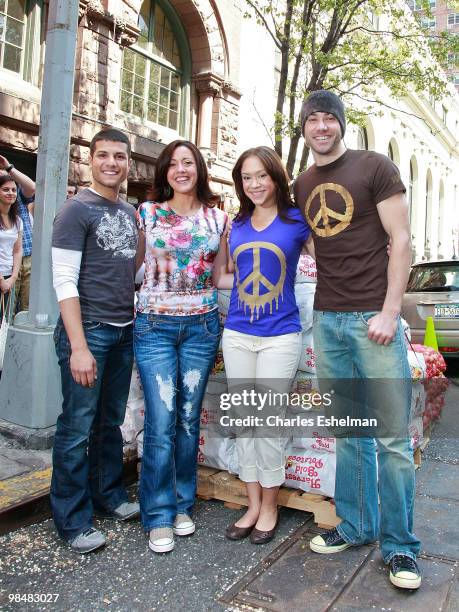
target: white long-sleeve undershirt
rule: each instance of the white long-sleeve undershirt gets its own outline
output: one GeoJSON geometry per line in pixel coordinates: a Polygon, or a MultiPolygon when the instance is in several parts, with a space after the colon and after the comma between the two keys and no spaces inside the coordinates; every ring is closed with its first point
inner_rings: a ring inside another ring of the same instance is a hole
{"type": "Polygon", "coordinates": [[[71,250],[53,247],[52,252],[53,285],[56,292],[58,302],[73,297],[79,297],[78,284],[82,255],[81,251],[71,250]]]}

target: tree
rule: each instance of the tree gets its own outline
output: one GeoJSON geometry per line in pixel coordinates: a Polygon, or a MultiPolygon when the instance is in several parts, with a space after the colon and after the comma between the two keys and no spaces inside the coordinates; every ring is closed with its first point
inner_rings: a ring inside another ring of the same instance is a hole
{"type": "MultiPolygon", "coordinates": [[[[438,99],[444,96],[447,90],[447,80],[436,62],[446,64],[448,57],[459,49],[459,38],[448,32],[435,35],[421,23],[421,16],[431,16],[428,0],[417,0],[416,4],[422,8],[419,19],[415,19],[403,1],[385,0],[243,0],[247,6],[246,17],[253,17],[266,29],[280,53],[280,72],[274,124],[275,149],[280,156],[286,158],[287,171],[292,177],[297,158],[301,135],[299,124],[299,105],[309,92],[322,88],[334,91],[345,98],[349,119],[361,124],[364,115],[387,105],[387,92],[392,99],[399,100],[405,96],[408,89],[438,99]],[[290,142],[288,152],[283,151],[286,138],[290,142]]],[[[306,166],[308,150],[303,146],[299,170],[306,166]]]]}

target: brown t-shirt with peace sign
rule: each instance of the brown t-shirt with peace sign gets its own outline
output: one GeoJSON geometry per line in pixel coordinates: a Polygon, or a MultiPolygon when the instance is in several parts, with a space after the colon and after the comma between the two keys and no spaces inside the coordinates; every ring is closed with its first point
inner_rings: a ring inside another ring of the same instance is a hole
{"type": "Polygon", "coordinates": [[[315,310],[336,311],[376,311],[382,309],[387,289],[387,251],[388,237],[381,222],[375,205],[397,193],[405,191],[398,169],[388,157],[371,151],[347,150],[340,158],[325,166],[314,165],[299,176],[294,185],[295,201],[304,214],[312,230],[317,262],[318,279],[314,305],[315,310]]]}

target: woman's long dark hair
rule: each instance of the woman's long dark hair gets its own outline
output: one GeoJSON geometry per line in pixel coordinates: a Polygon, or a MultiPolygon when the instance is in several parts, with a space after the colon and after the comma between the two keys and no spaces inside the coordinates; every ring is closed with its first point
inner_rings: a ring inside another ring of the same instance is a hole
{"type": "Polygon", "coordinates": [[[173,154],[176,149],[182,146],[188,148],[192,154],[196,164],[197,170],[197,182],[196,189],[197,197],[202,204],[208,207],[214,207],[219,201],[219,196],[213,193],[210,188],[207,167],[204,159],[198,148],[192,142],[184,140],[174,140],[166,146],[157,159],[155,170],[155,176],[153,186],[152,200],[158,202],[163,202],[170,199],[173,195],[173,191],[167,180],[167,175],[173,154]]]}
{"type": "MultiPolygon", "coordinates": [[[[16,227],[19,227],[19,209],[17,197],[15,201],[11,206],[8,213],[8,217],[10,221],[12,226],[16,225],[16,227]]],[[[0,176],[0,187],[2,187],[5,183],[10,182],[14,182],[14,180],[7,174],[0,176]]],[[[10,228],[5,227],[3,223],[1,216],[0,218],[0,230],[6,230],[10,228]]]]}
{"type": "Polygon", "coordinates": [[[234,182],[237,195],[240,202],[240,208],[235,218],[235,221],[243,221],[251,216],[255,208],[253,203],[244,192],[241,172],[244,161],[251,157],[256,157],[260,160],[268,174],[276,185],[276,201],[278,210],[278,214],[281,220],[287,223],[297,222],[297,220],[288,217],[288,210],[294,206],[290,195],[289,184],[289,179],[282,161],[276,152],[271,148],[264,146],[258,146],[247,150],[240,155],[232,171],[232,177],[234,182]]]}

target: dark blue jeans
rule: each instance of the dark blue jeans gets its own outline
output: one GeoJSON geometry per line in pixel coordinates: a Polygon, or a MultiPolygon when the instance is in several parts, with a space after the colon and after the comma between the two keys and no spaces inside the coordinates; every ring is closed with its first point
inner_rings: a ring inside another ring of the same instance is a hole
{"type": "Polygon", "coordinates": [[[172,526],[177,513],[191,514],[195,500],[196,484],[196,467],[199,438],[200,410],[209,374],[214,363],[220,336],[220,328],[217,309],[202,315],[181,316],[137,314],[134,329],[136,360],[145,394],[145,421],[142,466],[140,484],[140,503],[142,524],[146,531],[163,526],[172,526]]]}
{"type": "Polygon", "coordinates": [[[70,345],[63,323],[59,318],[54,336],[61,373],[63,409],[57,421],[53,453],[53,471],[50,496],[53,518],[58,532],[67,542],[92,526],[93,509],[110,511],[129,499],[122,483],[123,445],[120,428],[124,419],[133,365],[133,326],[118,327],[98,322],[82,322],[88,346],[97,363],[97,379],[94,388],[86,388],[74,382],[69,365],[71,352],[70,345]]]}

